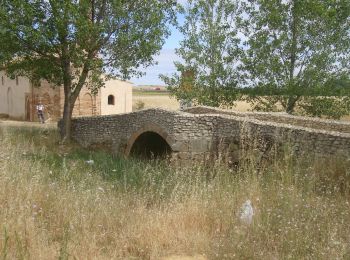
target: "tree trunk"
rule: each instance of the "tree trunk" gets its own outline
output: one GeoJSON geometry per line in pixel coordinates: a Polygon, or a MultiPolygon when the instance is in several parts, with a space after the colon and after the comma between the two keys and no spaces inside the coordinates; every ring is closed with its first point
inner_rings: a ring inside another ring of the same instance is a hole
{"type": "Polygon", "coordinates": [[[286,112],[289,114],[292,114],[294,111],[296,104],[297,100],[298,102],[299,97],[297,96],[290,96],[288,99],[286,108],[286,112]]]}
{"type": "Polygon", "coordinates": [[[64,143],[69,143],[71,140],[71,124],[72,114],[74,106],[74,101],[72,102],[71,98],[67,97],[65,97],[64,104],[63,118],[62,120],[63,122],[61,136],[63,144],[64,143]]]}
{"type": "Polygon", "coordinates": [[[75,103],[84,84],[86,80],[88,73],[88,66],[84,66],[84,68],[78,82],[77,86],[75,86],[75,89],[72,93],[72,89],[71,85],[72,83],[70,80],[66,81],[67,85],[64,85],[64,101],[63,122],[61,137],[63,143],[69,143],[71,140],[71,123],[72,115],[75,103]]]}
{"type": "MultiPolygon", "coordinates": [[[[298,31],[298,6],[299,0],[293,0],[291,27],[291,32],[292,36],[291,43],[290,58],[289,79],[289,84],[288,88],[292,88],[293,91],[295,91],[294,88],[294,73],[297,55],[297,51],[298,31]]],[[[293,96],[293,95],[288,97],[287,105],[286,108],[286,112],[289,114],[293,114],[296,103],[299,98],[298,96],[293,96]]]]}
{"type": "Polygon", "coordinates": [[[68,54],[68,44],[63,36],[62,42],[64,43],[62,47],[62,65],[61,63],[63,74],[64,99],[63,120],[62,118],[63,123],[62,127],[61,138],[63,143],[69,143],[71,140],[71,121],[74,104],[75,100],[72,96],[72,73],[70,61],[70,58],[68,54]]]}
{"type": "Polygon", "coordinates": [[[293,83],[295,66],[297,56],[297,52],[298,34],[298,0],[294,0],[293,2],[291,24],[291,31],[292,37],[291,42],[290,61],[289,76],[289,80],[293,83]]]}

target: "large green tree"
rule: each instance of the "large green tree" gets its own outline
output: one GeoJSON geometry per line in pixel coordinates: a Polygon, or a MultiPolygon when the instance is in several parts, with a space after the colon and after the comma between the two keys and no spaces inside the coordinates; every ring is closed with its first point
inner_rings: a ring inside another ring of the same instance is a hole
{"type": "Polygon", "coordinates": [[[189,0],[182,10],[184,21],[178,28],[180,32],[184,35],[184,39],[180,42],[180,46],[176,51],[177,55],[181,58],[181,61],[175,63],[177,71],[174,75],[168,76],[162,75],[162,78],[172,92],[178,99],[185,100],[190,100],[200,104],[215,106],[223,104],[228,105],[232,105],[237,96],[237,76],[236,67],[239,57],[239,40],[236,27],[235,28],[238,6],[235,1],[227,0],[189,0]]]}
{"type": "Polygon", "coordinates": [[[244,91],[248,96],[248,100],[254,104],[256,109],[267,110],[283,108],[287,113],[293,113],[297,109],[302,113],[321,116],[326,115],[334,118],[350,112],[349,88],[337,87],[341,81],[349,76],[350,30],[350,1],[346,0],[242,0],[242,15],[241,27],[244,37],[244,55],[242,59],[243,64],[240,69],[244,78],[243,86],[248,88],[244,91]]]}
{"type": "Polygon", "coordinates": [[[104,85],[102,74],[115,77],[127,78],[133,75],[140,75],[139,69],[154,64],[153,56],[158,53],[164,43],[164,39],[169,33],[168,24],[174,17],[174,1],[170,0],[57,0],[0,0],[0,66],[11,75],[23,75],[35,80],[44,79],[58,86],[63,86],[65,96],[63,118],[63,140],[69,140],[73,107],[82,87],[87,86],[93,92],[104,85]]]}

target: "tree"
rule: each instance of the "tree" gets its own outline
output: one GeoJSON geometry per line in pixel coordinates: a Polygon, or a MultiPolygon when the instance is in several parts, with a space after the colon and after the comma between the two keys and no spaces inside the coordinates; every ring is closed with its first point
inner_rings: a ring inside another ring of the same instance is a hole
{"type": "Polygon", "coordinates": [[[152,57],[159,52],[164,42],[164,38],[169,34],[168,24],[174,17],[175,6],[174,1],[168,0],[110,0],[0,0],[0,65],[11,75],[19,75],[26,76],[33,80],[44,79],[53,84],[64,88],[63,139],[69,141],[73,107],[82,87],[87,86],[93,93],[104,85],[102,74],[112,77],[128,78],[132,75],[140,75],[139,67],[146,67],[155,63],[152,57]]]}
{"type": "Polygon", "coordinates": [[[255,109],[266,110],[278,110],[280,105],[287,113],[292,113],[297,109],[302,113],[321,116],[337,117],[350,112],[349,89],[335,89],[333,83],[342,78],[349,76],[350,30],[350,2],[346,0],[257,0],[242,0],[243,15],[240,27],[245,38],[241,70],[244,81],[242,91],[248,95],[248,101],[252,102],[255,109]],[[334,113],[336,109],[343,113],[334,113]]]}
{"type": "Polygon", "coordinates": [[[184,39],[180,42],[180,46],[176,51],[177,55],[182,59],[182,62],[176,62],[175,65],[178,72],[170,76],[161,75],[161,77],[171,91],[178,99],[190,101],[193,100],[198,103],[207,105],[216,106],[223,104],[228,105],[232,105],[237,96],[237,78],[236,65],[239,58],[239,40],[235,23],[237,12],[237,6],[234,1],[228,0],[189,0],[187,6],[181,10],[184,17],[184,24],[178,27],[179,31],[184,35],[184,39]]]}

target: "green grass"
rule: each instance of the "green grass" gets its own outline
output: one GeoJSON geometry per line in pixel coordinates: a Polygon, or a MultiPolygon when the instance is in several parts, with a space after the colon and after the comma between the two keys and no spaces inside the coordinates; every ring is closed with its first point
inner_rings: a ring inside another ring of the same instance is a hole
{"type": "Polygon", "coordinates": [[[184,168],[170,166],[161,161],[147,162],[117,158],[105,152],[86,150],[76,145],[60,146],[57,132],[52,130],[7,128],[0,130],[0,259],[92,259],[157,259],[171,255],[201,256],[211,259],[350,259],[350,253],[350,162],[331,159],[292,158],[287,150],[257,172],[255,158],[248,153],[238,169],[231,169],[218,163],[212,167],[205,167],[200,164],[184,168]],[[253,223],[247,226],[239,220],[240,207],[247,198],[252,201],[255,212],[253,223]],[[87,164],[87,160],[93,160],[94,164],[87,164]]]}

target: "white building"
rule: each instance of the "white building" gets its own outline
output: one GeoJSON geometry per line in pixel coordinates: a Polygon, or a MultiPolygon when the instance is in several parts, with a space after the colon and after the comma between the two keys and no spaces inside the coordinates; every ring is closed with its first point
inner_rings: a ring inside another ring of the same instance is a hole
{"type": "MultiPolygon", "coordinates": [[[[0,114],[18,120],[37,121],[37,117],[35,107],[39,102],[43,103],[45,107],[45,118],[55,120],[61,117],[63,112],[64,94],[62,87],[52,87],[47,81],[40,81],[40,87],[37,86],[26,77],[18,77],[11,79],[2,71],[0,71],[0,114]]],[[[104,115],[124,113],[132,111],[132,83],[116,79],[114,80],[108,80],[105,87],[100,89],[96,95],[92,95],[86,87],[82,89],[74,107],[73,113],[73,117],[81,116],[104,115]]]]}

